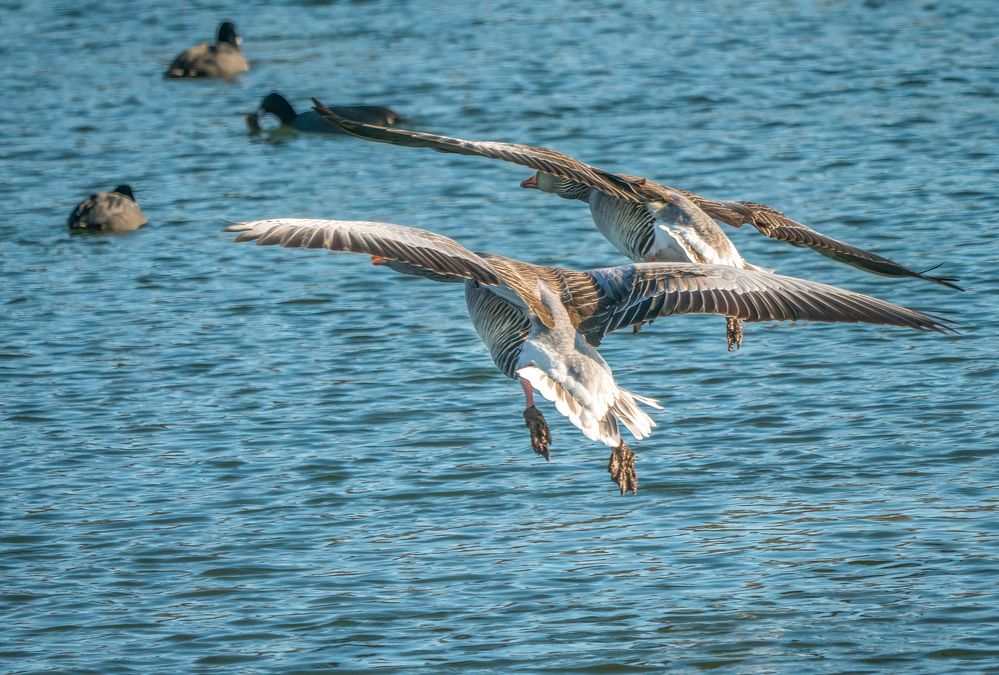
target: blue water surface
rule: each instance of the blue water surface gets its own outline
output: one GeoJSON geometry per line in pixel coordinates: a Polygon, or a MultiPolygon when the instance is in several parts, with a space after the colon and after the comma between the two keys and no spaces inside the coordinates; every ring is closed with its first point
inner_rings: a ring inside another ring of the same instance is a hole
{"type": "Polygon", "coordinates": [[[0,670],[7,672],[580,672],[999,672],[999,348],[999,225],[999,15],[991,2],[697,1],[435,3],[399,0],[129,3],[0,1],[4,103],[0,110],[0,428],[0,670]],[[752,262],[946,315],[961,324],[957,336],[855,325],[750,325],[743,350],[728,354],[718,317],[677,317],[610,337],[601,349],[623,387],[664,402],[653,437],[635,444],[641,491],[622,498],[606,475],[607,452],[545,405],[554,440],[551,464],[533,455],[523,423],[520,387],[497,372],[468,321],[460,288],[397,276],[357,256],[232,244],[225,222],[286,216],[381,220],[434,229],[479,250],[580,269],[625,262],[591,225],[585,206],[517,187],[529,170],[493,161],[337,138],[270,132],[251,137],[241,118],[275,89],[304,111],[310,99],[392,106],[416,129],[551,146],[608,169],[632,173],[715,197],[761,201],[831,235],[923,270],[940,263],[969,290],[873,276],[745,229],[727,231],[752,262]],[[164,81],[165,66],[184,47],[210,38],[225,17],[238,23],[252,70],[234,82],[164,81]],[[80,198],[130,182],[151,223],[129,236],[70,236],[64,220],[80,198]]]}

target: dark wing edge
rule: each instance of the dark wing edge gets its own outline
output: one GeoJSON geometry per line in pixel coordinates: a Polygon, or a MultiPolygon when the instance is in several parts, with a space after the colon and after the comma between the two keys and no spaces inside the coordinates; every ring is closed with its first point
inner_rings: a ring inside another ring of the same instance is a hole
{"type": "Polygon", "coordinates": [[[306,219],[274,219],[233,223],[226,227],[223,231],[239,233],[235,242],[255,241],[259,245],[279,245],[283,247],[315,248],[366,254],[404,263],[435,275],[471,279],[487,285],[495,285],[501,282],[489,263],[454,240],[430,231],[387,223],[362,221],[314,220],[306,219]]]}
{"type": "Polygon", "coordinates": [[[714,314],[737,318],[750,322],[775,321],[819,321],[891,325],[938,333],[956,333],[955,323],[946,318],[897,305],[869,296],[828,285],[775,274],[711,265],[644,263],[587,272],[601,292],[598,310],[580,326],[582,331],[601,335],[659,317],[677,314],[714,314]]]}
{"type": "Polygon", "coordinates": [[[329,123],[352,135],[369,140],[403,146],[428,148],[441,152],[480,156],[509,162],[563,178],[572,180],[615,197],[635,202],[643,203],[654,198],[655,194],[643,189],[646,183],[645,179],[636,179],[620,176],[584,163],[557,151],[541,147],[495,141],[470,141],[442,135],[374,125],[348,119],[336,113],[317,99],[313,98],[314,110],[324,117],[329,123]]]}
{"type": "Polygon", "coordinates": [[[747,223],[769,238],[812,249],[830,258],[872,273],[896,277],[914,277],[937,283],[956,290],[965,290],[957,284],[958,278],[927,275],[936,267],[920,272],[912,270],[892,260],[826,236],[788,217],[782,213],[766,205],[748,201],[730,202],[720,202],[697,198],[698,206],[713,218],[737,227],[747,223]]]}
{"type": "Polygon", "coordinates": [[[67,221],[67,226],[72,229],[80,224],[89,225],[89,217],[95,206],[96,193],[88,197],[75,206],[67,221]]]}

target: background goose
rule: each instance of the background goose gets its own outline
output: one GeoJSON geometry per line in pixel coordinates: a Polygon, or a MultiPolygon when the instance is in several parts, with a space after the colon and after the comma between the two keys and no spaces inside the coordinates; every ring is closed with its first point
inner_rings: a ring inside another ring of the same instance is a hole
{"type": "Polygon", "coordinates": [[[127,185],[120,185],[111,192],[103,192],[92,194],[77,205],[66,221],[69,230],[98,230],[124,232],[138,229],[147,223],[146,217],[135,201],[132,189],[127,185]]]}
{"type": "Polygon", "coordinates": [[[655,423],[637,404],[659,408],[657,401],[625,391],[615,382],[610,368],[596,350],[605,335],[615,330],[670,314],[719,314],[747,321],[799,320],[879,323],[940,332],[952,331],[942,319],[873,298],[819,283],[721,265],[642,263],[581,272],[533,265],[492,254],[474,253],[450,238],[428,231],[379,222],[291,219],[277,219],[233,224],[225,230],[239,233],[236,241],[256,240],[258,244],[346,251],[372,255],[373,264],[387,266],[398,272],[444,282],[464,282],[467,307],[476,330],[500,370],[511,379],[519,379],[526,398],[525,417],[535,452],[549,459],[550,435],[545,419],[535,406],[532,393],[536,390],[588,437],[612,448],[608,470],[622,492],[638,492],[633,453],[620,436],[619,421],[639,440],[649,435],[655,423]]]}
{"type": "MultiPolygon", "coordinates": [[[[263,99],[257,111],[246,116],[246,121],[251,131],[260,131],[259,116],[265,113],[274,114],[280,121],[282,126],[301,131],[328,134],[345,134],[340,128],[329,123],[317,112],[312,109],[298,114],[288,100],[278,93],[272,92],[263,99]]],[[[390,108],[379,106],[354,105],[356,106],[336,106],[332,108],[338,115],[376,125],[391,126],[402,118],[390,108]]]]}
{"type": "Polygon", "coordinates": [[[216,44],[202,43],[188,49],[177,56],[164,75],[169,78],[192,77],[227,78],[232,77],[250,69],[248,63],[239,49],[243,39],[237,35],[235,24],[227,20],[219,25],[216,44]]]}
{"type": "MultiPolygon", "coordinates": [[[[471,141],[434,134],[389,128],[348,119],[313,99],[316,111],[347,132],[365,139],[412,147],[427,147],[438,151],[499,159],[535,169],[537,173],[521,183],[521,187],[532,188],[588,203],[595,225],[620,251],[634,261],[686,262],[729,265],[740,269],[761,270],[742,259],[733,243],[717,225],[715,219],[737,227],[748,222],[766,236],[798,246],[810,248],[829,257],[870,272],[889,276],[921,278],[960,290],[951,277],[937,277],[914,271],[884,257],[828,237],[765,205],[743,201],[735,202],[710,200],[685,190],[661,185],[643,178],[610,172],[581,162],[565,154],[546,148],[501,142],[471,141]]],[[[728,329],[729,350],[741,345],[742,335],[740,323],[729,316],[728,329]]]]}

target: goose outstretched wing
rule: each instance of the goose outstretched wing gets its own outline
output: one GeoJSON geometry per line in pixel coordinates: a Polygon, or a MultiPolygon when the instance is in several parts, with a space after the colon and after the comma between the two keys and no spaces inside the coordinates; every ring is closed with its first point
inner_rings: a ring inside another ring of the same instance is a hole
{"type": "Polygon", "coordinates": [[[541,147],[494,141],[472,141],[436,134],[406,130],[396,127],[392,128],[357,122],[338,115],[313,97],[314,107],[328,122],[350,134],[370,140],[404,146],[429,148],[442,152],[479,156],[506,161],[546,173],[575,181],[615,197],[635,202],[645,202],[657,198],[658,190],[647,194],[646,180],[621,176],[584,163],[560,152],[541,147]]]}
{"type": "Polygon", "coordinates": [[[500,280],[488,262],[450,238],[430,231],[383,222],[298,219],[274,219],[236,223],[227,227],[225,231],[239,233],[236,242],[255,240],[258,245],[279,245],[284,247],[323,248],[335,251],[362,253],[402,263],[444,280],[457,278],[474,280],[486,285],[497,285],[500,280]]]}
{"type": "Polygon", "coordinates": [[[612,331],[671,314],[714,314],[738,318],[748,322],[800,320],[894,325],[924,331],[955,332],[950,322],[943,318],[897,305],[869,296],[828,285],[770,273],[739,269],[727,266],[671,263],[641,263],[585,272],[592,281],[593,289],[588,293],[577,278],[574,285],[585,289],[577,295],[586,306],[577,308],[582,319],[579,329],[593,344],[612,331]]]}
{"type": "Polygon", "coordinates": [[[714,201],[693,195],[693,201],[712,218],[736,227],[748,223],[766,237],[789,243],[796,246],[810,248],[830,258],[876,274],[901,277],[914,277],[932,281],[957,290],[963,290],[952,277],[931,276],[924,272],[917,272],[887,258],[829,237],[796,221],[767,205],[746,201],[733,202],[723,201],[714,201]]]}

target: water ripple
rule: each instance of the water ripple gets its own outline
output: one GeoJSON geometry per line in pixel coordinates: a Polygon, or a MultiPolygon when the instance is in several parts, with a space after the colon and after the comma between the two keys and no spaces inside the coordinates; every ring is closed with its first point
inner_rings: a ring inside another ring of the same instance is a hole
{"type": "Polygon", "coordinates": [[[405,671],[736,672],[987,672],[999,665],[999,521],[995,350],[997,237],[996,18],[979,3],[754,3],[733,11],[722,3],[500,3],[486,17],[476,5],[305,2],[249,4],[237,17],[254,70],[234,83],[163,81],[161,71],[181,46],[208,38],[220,18],[213,9],[148,4],[112,18],[96,3],[4,3],[11,105],[0,112],[4,135],[0,267],[0,447],[7,448],[0,498],[0,659],[11,672],[133,672],[225,669],[241,672],[405,671]],[[602,350],[624,386],[664,401],[655,435],[636,445],[640,496],[619,499],[606,476],[607,454],[552,412],[552,462],[533,456],[523,426],[519,387],[497,374],[469,323],[459,289],[398,277],[347,256],[235,246],[219,231],[227,221],[282,216],[382,219],[441,231],[479,249],[577,269],[615,264],[621,258],[588,222],[585,207],[517,188],[527,170],[471,158],[294,134],[247,135],[241,116],[274,89],[303,109],[317,93],[333,102],[390,105],[416,126],[466,137],[550,145],[595,163],[722,197],[768,202],[818,229],[923,269],[942,262],[969,292],[872,277],[741,229],[728,232],[753,262],[952,316],[962,334],[944,337],[862,326],[749,326],[743,351],[727,354],[718,318],[678,317],[606,341],[602,350]],[[63,226],[77,199],[130,182],[152,223],[127,237],[69,237],[63,226]]]}

